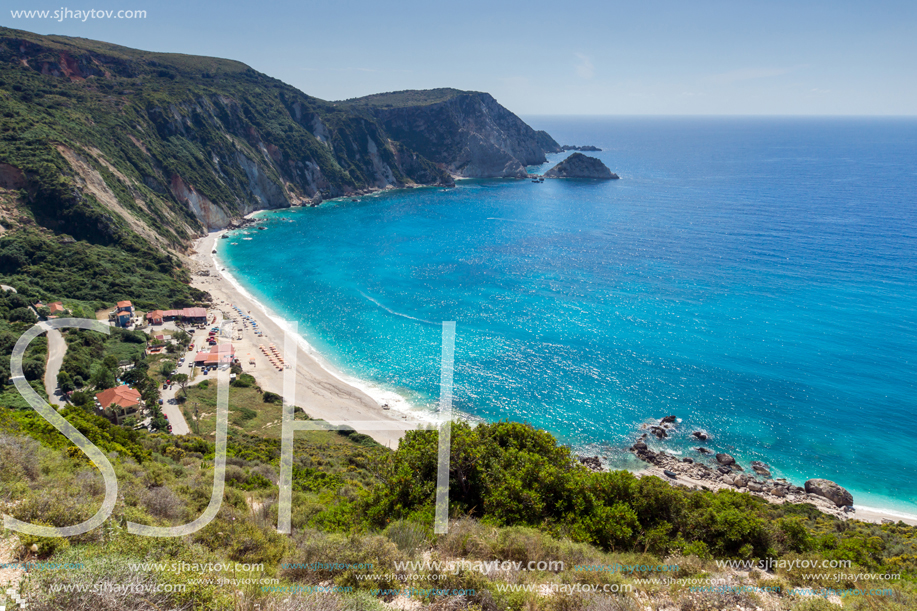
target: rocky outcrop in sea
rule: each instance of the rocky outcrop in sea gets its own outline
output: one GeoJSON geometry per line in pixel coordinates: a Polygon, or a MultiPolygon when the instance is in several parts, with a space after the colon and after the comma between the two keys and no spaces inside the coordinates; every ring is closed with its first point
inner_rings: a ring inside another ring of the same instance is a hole
{"type": "Polygon", "coordinates": [[[601,160],[578,153],[574,153],[545,173],[545,178],[577,178],[600,179],[617,179],[620,177],[611,171],[601,160]]]}
{"type": "MultiPolygon", "coordinates": [[[[771,470],[763,461],[752,461],[749,466],[752,473],[745,472],[745,468],[730,454],[723,452],[716,452],[704,447],[696,447],[697,457],[683,457],[661,450],[650,448],[646,441],[651,435],[659,440],[657,445],[677,432],[678,422],[674,416],[668,416],[655,423],[647,423],[642,427],[650,433],[643,433],[629,449],[636,457],[654,467],[651,472],[675,484],[712,489],[730,487],[762,497],[772,502],[813,503],[823,511],[841,516],[853,510],[853,497],[850,492],[831,480],[821,479],[810,479],[802,486],[797,486],[783,478],[773,478],[771,470]],[[664,436],[657,431],[664,431],[664,436]]],[[[699,438],[696,431],[691,435],[695,439],[699,438]]],[[[701,434],[707,439],[706,432],[701,434]]]]}

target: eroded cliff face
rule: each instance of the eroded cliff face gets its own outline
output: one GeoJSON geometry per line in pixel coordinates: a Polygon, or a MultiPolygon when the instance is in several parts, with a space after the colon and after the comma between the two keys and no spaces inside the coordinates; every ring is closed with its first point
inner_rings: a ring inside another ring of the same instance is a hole
{"type": "Polygon", "coordinates": [[[451,90],[399,92],[422,102],[388,108],[321,101],[237,62],[213,58],[146,52],[84,39],[39,35],[0,27],[0,78],[6,95],[0,97],[7,135],[0,139],[0,167],[4,183],[23,183],[24,201],[38,223],[54,231],[68,232],[77,239],[108,244],[138,237],[159,249],[181,249],[197,233],[220,228],[255,210],[280,208],[380,189],[418,185],[454,185],[453,177],[525,177],[525,166],[545,162],[544,152],[560,148],[545,132],[536,132],[486,93],[451,90]],[[15,133],[30,134],[27,145],[8,136],[15,133]],[[22,178],[13,179],[8,167],[19,169],[22,178]]]}
{"type": "Polygon", "coordinates": [[[354,106],[367,108],[380,122],[389,135],[458,177],[526,177],[526,166],[545,163],[545,153],[560,151],[559,145],[547,133],[536,131],[486,93],[449,90],[432,90],[428,92],[401,92],[346,101],[354,106]],[[410,99],[417,99],[419,103],[390,104],[387,95],[395,95],[410,99]],[[451,92],[438,97],[447,98],[428,104],[424,98],[425,94],[435,95],[439,91],[451,92]]]}

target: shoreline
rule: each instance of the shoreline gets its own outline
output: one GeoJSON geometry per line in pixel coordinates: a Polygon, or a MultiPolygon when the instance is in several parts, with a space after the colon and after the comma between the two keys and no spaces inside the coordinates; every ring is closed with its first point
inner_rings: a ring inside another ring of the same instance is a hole
{"type": "MultiPolygon", "coordinates": [[[[797,502],[811,503],[823,513],[837,517],[843,520],[857,520],[871,523],[882,524],[884,520],[896,523],[900,521],[913,526],[917,526],[917,516],[900,512],[871,507],[854,505],[851,513],[845,513],[828,501],[808,494],[806,500],[797,502]]],[[[723,489],[737,489],[724,483],[699,480],[689,477],[682,473],[678,473],[678,479],[674,480],[665,475],[663,468],[648,464],[646,469],[632,473],[637,477],[655,476],[673,486],[682,486],[701,489],[706,488],[714,492],[723,489]]],[[[762,494],[746,490],[737,491],[758,496],[773,504],[781,504],[794,501],[763,496],[762,494]]]]}
{"type": "MultiPolygon", "coordinates": [[[[324,420],[332,424],[374,423],[370,425],[350,424],[356,431],[370,436],[382,445],[395,449],[405,432],[436,421],[426,419],[403,398],[395,393],[381,389],[361,388],[369,385],[359,380],[349,381],[347,375],[337,371],[300,335],[284,324],[284,319],[248,292],[225,268],[212,251],[227,229],[222,229],[196,239],[187,258],[192,275],[191,285],[210,294],[213,299],[211,309],[223,311],[236,306],[257,319],[263,337],[256,337],[253,329],[234,329],[234,335],[241,332],[242,340],[233,341],[245,372],[254,376],[264,390],[283,395],[283,373],[271,367],[259,351],[258,345],[273,343],[282,347],[286,333],[291,332],[297,341],[296,406],[304,410],[311,418],[324,420]],[[253,367],[247,362],[250,356],[256,361],[253,367]],[[391,409],[382,409],[387,402],[391,409]]],[[[261,211],[255,211],[244,218],[250,218],[261,211]]]]}
{"type": "MultiPolygon", "coordinates": [[[[878,507],[857,505],[855,499],[850,508],[836,506],[834,502],[816,494],[808,493],[802,488],[784,479],[772,480],[768,468],[764,466],[764,475],[755,472],[755,468],[749,468],[747,472],[736,464],[735,471],[724,476],[723,472],[710,466],[723,468],[719,460],[712,460],[713,454],[702,454],[694,458],[683,458],[691,462],[683,462],[681,454],[672,454],[664,450],[654,451],[648,448],[642,437],[625,452],[640,460],[640,468],[624,468],[637,477],[655,476],[672,486],[700,490],[705,489],[714,492],[726,489],[756,496],[774,504],[791,503],[795,504],[808,503],[814,505],[820,512],[845,520],[856,520],[878,524],[903,522],[917,527],[917,515],[892,509],[878,507]]],[[[577,454],[578,461],[594,470],[598,466],[602,471],[616,470],[601,461],[598,456],[592,457],[577,454]]]]}
{"type": "MultiPolygon", "coordinates": [[[[306,340],[298,331],[291,328],[286,319],[256,297],[242,285],[235,276],[225,268],[225,264],[219,259],[217,254],[210,253],[215,272],[232,284],[235,290],[262,311],[264,315],[284,331],[294,335],[298,346],[320,365],[327,373],[343,384],[351,386],[367,394],[381,406],[388,405],[391,409],[426,423],[435,424],[439,422],[434,413],[415,406],[406,398],[396,392],[382,388],[368,381],[347,374],[339,369],[326,357],[306,340]]],[[[224,232],[233,230],[225,229],[215,232],[214,244],[218,244],[224,232]]],[[[252,220],[259,214],[271,210],[263,210],[249,213],[244,218],[252,220]]]]}
{"type": "MultiPolygon", "coordinates": [[[[298,346],[298,369],[306,362],[309,368],[319,368],[325,375],[323,382],[335,389],[332,394],[355,399],[359,407],[354,406],[351,401],[345,401],[340,405],[319,401],[317,407],[303,402],[300,387],[310,385],[297,379],[297,405],[314,418],[319,418],[335,424],[342,424],[349,420],[384,420],[402,425],[397,433],[353,426],[357,431],[369,435],[383,445],[395,449],[404,431],[437,422],[434,412],[424,411],[414,407],[408,400],[394,392],[374,386],[371,382],[354,378],[338,370],[300,334],[293,332],[298,346]],[[393,409],[383,410],[381,406],[386,403],[393,409]],[[360,417],[353,417],[355,408],[360,417]]],[[[272,341],[280,345],[284,332],[290,331],[282,317],[251,294],[225,267],[223,263],[213,251],[225,232],[239,229],[222,229],[194,241],[194,252],[189,258],[199,264],[199,268],[193,269],[192,286],[212,293],[214,309],[235,304],[253,313],[260,311],[259,324],[265,331],[264,343],[272,341]],[[202,277],[195,273],[201,269],[209,269],[211,276],[202,277]],[[227,303],[219,304],[221,298],[227,303]]],[[[772,503],[799,502],[811,503],[822,512],[845,520],[852,519],[875,523],[902,521],[917,526],[917,515],[891,509],[869,506],[854,506],[852,511],[845,512],[824,499],[810,495],[783,499],[743,489],[742,492],[759,496],[772,503]]],[[[717,490],[734,487],[725,483],[689,477],[679,469],[677,481],[665,475],[662,467],[643,462],[643,469],[636,470],[622,467],[638,477],[654,475],[672,485],[717,490]]],[[[282,394],[282,382],[272,386],[272,378],[282,378],[282,373],[247,369],[266,390],[282,394]]],[[[259,210],[245,215],[245,219],[252,219],[269,210],[259,210]]],[[[311,392],[328,391],[320,382],[318,388],[312,387],[311,392]]],[[[244,360],[241,351],[238,358],[244,360]]]]}

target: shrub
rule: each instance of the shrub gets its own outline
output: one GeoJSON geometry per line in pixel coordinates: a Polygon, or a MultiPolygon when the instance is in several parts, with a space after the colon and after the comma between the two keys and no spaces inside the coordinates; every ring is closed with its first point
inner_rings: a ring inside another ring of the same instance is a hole
{"type": "Polygon", "coordinates": [[[178,519],[184,514],[185,504],[172,490],[165,486],[156,486],[145,491],[142,502],[151,514],[158,517],[170,520],[178,519]]]}

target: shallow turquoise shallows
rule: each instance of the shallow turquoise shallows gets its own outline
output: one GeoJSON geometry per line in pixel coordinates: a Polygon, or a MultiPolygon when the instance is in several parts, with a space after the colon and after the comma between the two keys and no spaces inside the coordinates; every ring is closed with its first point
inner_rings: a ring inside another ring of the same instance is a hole
{"type": "Polygon", "coordinates": [[[677,415],[681,432],[658,446],[693,455],[690,432],[702,428],[712,436],[706,447],[731,453],[741,461],[762,460],[798,484],[811,477],[831,478],[851,490],[858,504],[917,514],[917,448],[913,428],[917,403],[917,121],[905,119],[606,119],[533,117],[528,122],[566,144],[593,144],[605,150],[594,154],[622,177],[617,181],[461,180],[457,189],[415,189],[260,215],[267,229],[220,241],[219,254],[241,284],[280,315],[298,321],[301,334],[342,371],[404,395],[417,406],[433,408],[438,398],[440,321],[457,320],[455,407],[474,419],[526,421],[554,432],[563,442],[610,457],[616,465],[632,465],[625,451],[646,419],[677,415]]]}

